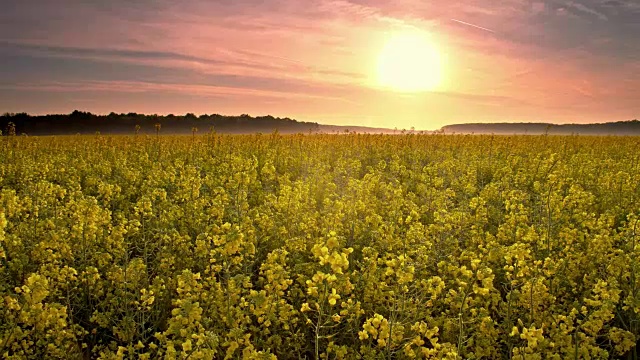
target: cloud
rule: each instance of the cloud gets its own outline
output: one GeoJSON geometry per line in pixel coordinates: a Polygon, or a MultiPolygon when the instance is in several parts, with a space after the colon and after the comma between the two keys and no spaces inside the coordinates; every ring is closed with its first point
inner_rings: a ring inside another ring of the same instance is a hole
{"type": "Polygon", "coordinates": [[[363,75],[358,73],[339,70],[327,67],[310,66],[298,61],[281,57],[250,51],[236,51],[222,50],[210,54],[210,58],[181,54],[172,52],[111,49],[83,48],[4,43],[0,42],[0,53],[23,54],[27,56],[84,60],[111,63],[126,63],[152,67],[189,70],[201,74],[201,78],[205,78],[210,75],[220,75],[237,76],[247,78],[266,78],[275,79],[282,78],[304,80],[317,75],[323,79],[313,82],[334,83],[342,83],[361,80],[363,75]]]}
{"type": "Polygon", "coordinates": [[[281,98],[285,97],[289,99],[308,98],[315,98],[343,102],[349,102],[349,100],[338,97],[325,96],[286,91],[263,90],[248,88],[223,86],[173,83],[171,84],[139,81],[84,81],[80,82],[44,82],[22,83],[10,85],[0,85],[0,89],[7,90],[71,93],[100,92],[133,93],[163,92],[168,93],[177,93],[204,96],[240,97],[281,98]]]}
{"type": "MultiPolygon", "coordinates": [[[[191,105],[181,94],[192,96],[246,98],[262,104],[279,104],[285,112],[329,114],[333,112],[374,117],[373,109],[392,112],[395,104],[406,104],[397,95],[379,91],[374,84],[376,55],[388,32],[416,28],[430,32],[447,59],[447,82],[441,92],[409,98],[416,102],[426,102],[418,110],[443,113],[443,119],[454,119],[473,110],[484,111],[485,116],[511,116],[541,108],[558,109],[596,100],[631,109],[632,105],[625,95],[639,91],[638,82],[628,80],[637,69],[630,64],[640,58],[640,44],[636,41],[640,12],[640,3],[635,0],[466,0],[446,3],[411,0],[188,0],[177,2],[165,0],[59,0],[55,2],[9,0],[0,16],[0,58],[4,70],[0,77],[5,94],[11,89],[22,92],[50,91],[62,96],[80,88],[92,93],[127,94],[145,100],[172,95],[191,105]]],[[[334,114],[331,118],[343,118],[349,115],[334,114]]]]}
{"type": "Polygon", "coordinates": [[[544,2],[536,1],[531,4],[531,11],[533,16],[535,16],[545,12],[546,8],[547,8],[544,2]]]}
{"type": "Polygon", "coordinates": [[[581,12],[595,16],[599,19],[604,21],[608,21],[609,19],[607,15],[583,4],[575,1],[566,1],[564,4],[568,7],[572,8],[581,12]]]}

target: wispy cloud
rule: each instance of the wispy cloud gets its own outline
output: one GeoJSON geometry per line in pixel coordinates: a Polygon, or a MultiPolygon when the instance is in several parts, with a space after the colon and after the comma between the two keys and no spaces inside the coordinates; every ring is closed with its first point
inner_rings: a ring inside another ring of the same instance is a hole
{"type": "Polygon", "coordinates": [[[75,93],[98,92],[137,93],[157,92],[178,93],[190,95],[207,96],[241,97],[280,98],[285,97],[289,99],[322,99],[340,102],[352,102],[347,99],[338,97],[317,95],[283,91],[263,90],[236,87],[207,85],[184,84],[176,83],[171,84],[136,81],[85,81],[81,82],[44,82],[22,83],[7,85],[0,84],[0,89],[5,90],[13,90],[47,92],[75,93]]]}
{"type": "Polygon", "coordinates": [[[474,28],[486,31],[493,33],[495,33],[495,31],[484,27],[466,22],[460,20],[454,19],[449,19],[452,21],[468,26],[474,27],[474,28]]]}
{"type": "MultiPolygon", "coordinates": [[[[24,93],[53,94],[66,105],[82,90],[100,104],[99,92],[130,105],[117,94],[127,94],[138,102],[158,103],[152,99],[173,97],[182,104],[193,106],[195,99],[227,99],[227,103],[213,101],[202,106],[223,106],[236,112],[273,111],[317,119],[322,115],[332,119],[363,118],[374,119],[382,126],[400,122],[406,127],[435,127],[476,114],[479,119],[501,120],[530,118],[532,113],[538,113],[563,122],[588,109],[591,117],[611,118],[639,110],[627,94],[637,94],[640,86],[637,64],[640,52],[636,34],[640,23],[640,4],[635,0],[465,0],[447,3],[411,0],[240,0],[228,1],[188,0],[177,2],[166,0],[113,0],[109,2],[70,0],[51,2],[10,0],[0,14],[1,107],[7,108],[29,103],[29,97],[16,98],[24,93]],[[389,32],[416,28],[429,32],[446,59],[446,81],[440,92],[406,96],[380,91],[375,85],[377,54],[389,32]],[[419,113],[431,113],[428,121],[419,113]]],[[[176,101],[164,101],[165,106],[178,106],[176,101]]]]}
{"type": "Polygon", "coordinates": [[[172,69],[187,69],[204,74],[231,75],[247,77],[285,78],[292,79],[309,79],[315,75],[322,76],[322,80],[315,80],[325,83],[342,83],[361,80],[364,76],[360,73],[345,71],[328,67],[307,65],[303,62],[278,56],[243,50],[237,51],[222,49],[212,49],[208,58],[164,51],[148,51],[101,48],[84,48],[35,45],[0,42],[0,52],[10,52],[14,54],[24,54],[30,56],[89,60],[113,63],[128,63],[172,69]]]}
{"type": "Polygon", "coordinates": [[[574,9],[581,12],[592,15],[603,21],[607,21],[609,20],[608,16],[603,13],[598,11],[591,7],[590,7],[578,2],[569,0],[564,3],[566,6],[574,9]]]}

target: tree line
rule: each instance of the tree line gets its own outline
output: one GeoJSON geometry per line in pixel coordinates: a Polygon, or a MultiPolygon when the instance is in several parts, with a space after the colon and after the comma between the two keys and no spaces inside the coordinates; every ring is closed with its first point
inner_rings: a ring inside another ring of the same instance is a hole
{"type": "Polygon", "coordinates": [[[217,114],[204,114],[198,116],[192,113],[181,115],[170,114],[166,115],[150,115],[131,112],[118,114],[113,112],[107,115],[99,115],[76,110],[69,114],[30,115],[26,113],[6,113],[0,117],[0,129],[3,134],[52,135],[87,134],[93,134],[98,132],[102,134],[115,134],[154,133],[158,130],[163,133],[180,134],[190,134],[195,131],[212,131],[231,133],[249,133],[278,131],[282,133],[294,133],[319,131],[319,123],[298,121],[288,118],[274,117],[270,115],[254,117],[247,114],[236,116],[229,116],[217,114]]]}
{"type": "Polygon", "coordinates": [[[570,135],[574,134],[585,135],[640,135],[640,121],[636,120],[612,122],[606,123],[580,124],[561,124],[539,123],[475,123],[448,125],[441,129],[442,133],[450,134],[454,133],[463,134],[486,134],[507,135],[520,134],[539,135],[543,134],[558,135],[570,135]]]}

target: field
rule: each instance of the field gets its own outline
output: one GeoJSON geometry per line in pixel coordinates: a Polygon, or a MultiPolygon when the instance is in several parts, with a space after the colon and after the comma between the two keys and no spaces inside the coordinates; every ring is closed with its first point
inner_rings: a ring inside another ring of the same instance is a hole
{"type": "Polygon", "coordinates": [[[381,359],[428,358],[461,359],[639,359],[640,324],[640,137],[380,135],[222,135],[210,133],[191,136],[90,136],[44,137],[7,136],[0,138],[0,357],[8,359],[156,359],[266,358],[381,359]]]}

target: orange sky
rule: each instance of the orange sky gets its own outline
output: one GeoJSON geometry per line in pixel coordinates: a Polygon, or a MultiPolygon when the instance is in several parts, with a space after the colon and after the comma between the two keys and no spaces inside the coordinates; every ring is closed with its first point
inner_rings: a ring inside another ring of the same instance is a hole
{"type": "Polygon", "coordinates": [[[591,122],[627,120],[640,117],[640,4],[633,0],[534,1],[514,0],[475,0],[441,3],[413,0],[299,0],[222,0],[218,1],[116,0],[109,2],[69,0],[48,3],[10,0],[0,19],[0,112],[67,113],[76,109],[94,112],[197,113],[272,115],[322,123],[433,130],[450,123],[502,121],[591,122]],[[430,35],[444,60],[444,80],[438,90],[418,93],[397,93],[379,87],[376,82],[376,60],[390,34],[407,29],[418,29],[430,35]]]}

